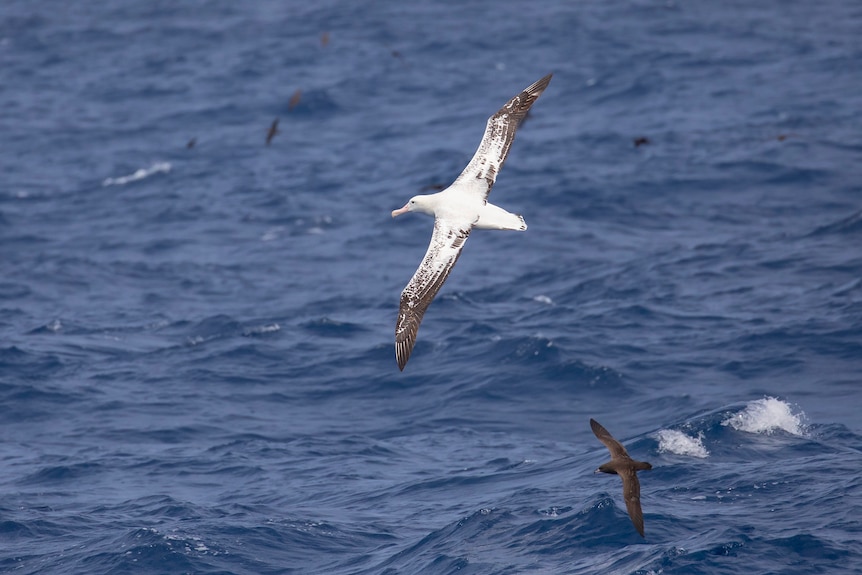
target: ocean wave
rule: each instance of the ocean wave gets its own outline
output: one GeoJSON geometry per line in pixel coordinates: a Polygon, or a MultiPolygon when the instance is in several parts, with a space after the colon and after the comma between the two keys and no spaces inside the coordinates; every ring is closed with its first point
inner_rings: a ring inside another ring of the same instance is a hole
{"type": "Polygon", "coordinates": [[[300,326],[305,330],[316,335],[323,337],[349,338],[367,331],[367,328],[360,324],[345,322],[334,320],[328,317],[321,317],[321,318],[305,322],[300,326]]]}
{"type": "Polygon", "coordinates": [[[3,64],[13,90],[0,90],[8,114],[0,138],[13,153],[0,194],[0,417],[3,429],[0,571],[20,573],[263,573],[519,575],[525,573],[844,573],[862,561],[858,538],[862,346],[862,261],[859,257],[859,81],[849,74],[861,13],[849,2],[725,9],[708,3],[536,3],[526,19],[518,3],[453,6],[439,0],[398,9],[331,2],[305,9],[274,0],[239,8],[230,3],[146,3],[121,0],[31,16],[33,2],[11,0],[3,64]],[[529,81],[537,61],[557,74],[518,135],[489,200],[527,218],[525,235],[477,231],[429,310],[408,368],[398,371],[392,342],[400,293],[427,249],[433,220],[419,216],[393,225],[388,213],[427,184],[453,181],[473,155],[487,118],[529,81]],[[591,415],[608,424],[634,456],[656,466],[640,476],[647,539],[632,527],[618,478],[592,473],[609,456],[587,424],[591,415]],[[265,130],[278,115],[282,133],[267,148],[265,130]],[[808,435],[801,420],[800,409],[818,416],[808,435]],[[481,17],[484,35],[459,22],[481,17]],[[292,111],[288,97],[298,88],[303,99],[292,111]],[[750,401],[779,394],[784,405],[750,401]],[[433,19],[440,35],[420,33],[433,19]],[[779,144],[776,134],[800,134],[779,144]]]}
{"type": "Polygon", "coordinates": [[[280,331],[282,327],[277,323],[272,323],[270,324],[258,325],[246,327],[242,333],[243,336],[250,337],[263,335],[280,331]]]}
{"type": "Polygon", "coordinates": [[[710,455],[703,443],[704,436],[702,432],[695,437],[690,436],[678,430],[667,429],[663,429],[654,434],[659,443],[658,453],[666,452],[700,458],[706,458],[710,455]]]}
{"type": "Polygon", "coordinates": [[[853,234],[862,231],[862,209],[846,217],[831,223],[820,226],[808,234],[810,236],[817,236],[829,234],[853,234]]]}
{"type": "Polygon", "coordinates": [[[748,403],[744,410],[734,414],[722,421],[722,425],[731,427],[737,430],[752,433],[761,433],[770,434],[778,430],[784,431],[793,435],[802,436],[806,435],[806,427],[803,423],[804,413],[794,414],[790,404],[786,402],[773,397],[767,397],[748,403]]]}
{"type": "Polygon", "coordinates": [[[148,168],[142,168],[129,175],[115,178],[109,177],[104,180],[102,186],[123,185],[146,178],[154,174],[171,172],[172,165],[168,162],[157,162],[148,168]]]}

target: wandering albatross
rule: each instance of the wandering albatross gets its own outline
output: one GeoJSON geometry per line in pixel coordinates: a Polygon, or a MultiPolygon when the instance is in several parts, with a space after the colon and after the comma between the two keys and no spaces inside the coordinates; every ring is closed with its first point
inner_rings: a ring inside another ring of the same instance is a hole
{"type": "Polygon", "coordinates": [[[434,228],[429,247],[419,267],[401,294],[399,313],[395,336],[396,357],[399,369],[403,371],[415,344],[420,323],[428,307],[448,276],[473,228],[525,231],[527,227],[523,217],[509,212],[488,202],[487,198],[512,144],[516,130],[533,104],[549,84],[552,74],[548,74],[518,94],[488,119],[485,132],[477,150],[466,168],[449,187],[435,194],[413,196],[405,206],[392,212],[392,218],[407,212],[420,212],[435,216],[434,228]]]}

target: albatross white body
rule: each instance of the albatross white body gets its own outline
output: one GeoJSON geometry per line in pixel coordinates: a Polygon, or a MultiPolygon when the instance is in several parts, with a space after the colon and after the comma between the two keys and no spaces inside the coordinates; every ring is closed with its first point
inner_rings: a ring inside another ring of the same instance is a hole
{"type": "Polygon", "coordinates": [[[525,231],[527,227],[523,217],[509,212],[486,201],[492,186],[507,156],[517,128],[535,101],[548,85],[551,78],[549,74],[520,93],[489,118],[483,138],[470,163],[451,186],[436,194],[415,196],[403,207],[392,212],[392,218],[407,212],[421,212],[434,216],[435,223],[430,245],[420,266],[402,293],[396,332],[396,356],[399,367],[403,371],[415,343],[419,325],[426,310],[452,269],[472,228],[525,231]]]}
{"type": "Polygon", "coordinates": [[[511,213],[468,192],[458,185],[454,184],[447,189],[432,195],[415,196],[404,208],[393,211],[393,217],[409,211],[425,213],[456,227],[469,227],[481,229],[513,230],[524,231],[527,227],[522,216],[511,213]]]}

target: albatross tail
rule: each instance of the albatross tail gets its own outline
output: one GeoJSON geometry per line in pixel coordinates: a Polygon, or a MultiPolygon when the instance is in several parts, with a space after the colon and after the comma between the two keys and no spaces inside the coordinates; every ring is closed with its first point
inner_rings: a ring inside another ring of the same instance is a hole
{"type": "Polygon", "coordinates": [[[513,230],[518,231],[525,231],[527,228],[524,218],[520,215],[511,213],[491,203],[487,203],[480,211],[479,218],[476,222],[473,227],[481,229],[513,230]]]}

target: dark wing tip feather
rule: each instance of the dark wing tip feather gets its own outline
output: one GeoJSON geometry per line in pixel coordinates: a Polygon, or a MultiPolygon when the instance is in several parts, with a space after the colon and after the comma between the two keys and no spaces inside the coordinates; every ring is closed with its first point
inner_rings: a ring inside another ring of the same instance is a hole
{"type": "Polygon", "coordinates": [[[515,122],[515,128],[521,122],[533,104],[548,86],[553,74],[549,74],[526,88],[498,111],[497,115],[509,115],[515,122]]]}
{"type": "Polygon", "coordinates": [[[413,341],[405,340],[406,341],[396,342],[396,357],[398,365],[400,371],[403,371],[409,358],[413,345],[413,341]]]}
{"type": "Polygon", "coordinates": [[[611,454],[612,458],[621,457],[628,457],[628,454],[623,445],[618,441],[600,424],[595,420],[591,418],[590,423],[594,435],[607,447],[611,454]]]}
{"type": "Polygon", "coordinates": [[[537,97],[542,92],[546,89],[549,84],[550,80],[552,79],[553,73],[548,74],[525,89],[524,92],[531,94],[536,94],[537,97]]]}
{"type": "Polygon", "coordinates": [[[601,440],[605,437],[611,437],[609,432],[599,423],[595,419],[591,418],[590,423],[591,428],[595,436],[601,440]]]}
{"type": "Polygon", "coordinates": [[[421,320],[425,310],[419,310],[418,316],[413,313],[403,298],[402,299],[399,314],[399,319],[396,331],[395,345],[397,362],[400,371],[403,371],[409,359],[416,341],[416,337],[421,320]]]}
{"type": "Polygon", "coordinates": [[[634,525],[641,537],[645,538],[645,530],[644,528],[643,515],[638,516],[638,520],[632,519],[634,525]]]}
{"type": "Polygon", "coordinates": [[[633,524],[640,535],[645,538],[643,513],[640,498],[640,485],[635,470],[633,469],[628,472],[619,474],[622,480],[624,497],[626,505],[627,511],[633,524]]]}

